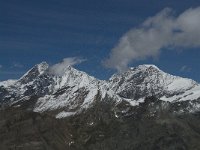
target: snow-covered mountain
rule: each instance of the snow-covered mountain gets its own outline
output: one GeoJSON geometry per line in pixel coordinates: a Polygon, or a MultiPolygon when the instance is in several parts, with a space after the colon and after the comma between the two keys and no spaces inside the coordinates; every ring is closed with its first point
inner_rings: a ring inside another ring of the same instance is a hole
{"type": "Polygon", "coordinates": [[[143,99],[148,96],[152,96],[152,95],[157,97],[164,101],[174,102],[177,101],[194,100],[199,98],[200,96],[200,85],[196,82],[190,79],[180,77],[171,75],[164,72],[154,65],[140,65],[140,66],[133,68],[131,68],[127,71],[121,74],[116,74],[111,77],[109,81],[110,88],[116,93],[125,99],[130,100],[139,100],[143,99]]]}
{"type": "Polygon", "coordinates": [[[25,103],[30,103],[33,110],[37,112],[54,111],[56,112],[56,117],[59,118],[66,117],[82,111],[90,107],[97,101],[104,101],[112,99],[117,105],[121,102],[127,102],[132,106],[140,105],[138,103],[143,103],[146,97],[154,96],[163,101],[166,101],[172,103],[176,103],[186,101],[191,104],[190,105],[189,109],[197,111],[200,107],[199,103],[200,99],[200,85],[196,82],[192,80],[171,75],[162,71],[154,65],[141,65],[137,67],[131,68],[125,72],[120,74],[115,74],[107,81],[99,80],[89,75],[70,66],[66,66],[62,74],[54,74],[49,66],[46,62],[42,62],[31,69],[18,80],[11,80],[0,82],[0,100],[2,105],[8,105],[19,106],[25,103]]]}
{"type": "Polygon", "coordinates": [[[68,113],[72,114],[72,112],[85,108],[94,100],[98,92],[102,90],[103,86],[100,86],[102,81],[100,81],[90,76],[83,72],[77,70],[70,66],[66,66],[64,73],[61,75],[55,75],[50,71],[50,67],[46,62],[42,62],[31,69],[24,75],[18,80],[11,80],[5,81],[0,83],[0,88],[1,102],[11,105],[16,104],[22,103],[26,101],[30,101],[32,98],[37,99],[36,103],[34,105],[34,111],[42,112],[44,111],[61,109],[69,111],[68,113]]]}

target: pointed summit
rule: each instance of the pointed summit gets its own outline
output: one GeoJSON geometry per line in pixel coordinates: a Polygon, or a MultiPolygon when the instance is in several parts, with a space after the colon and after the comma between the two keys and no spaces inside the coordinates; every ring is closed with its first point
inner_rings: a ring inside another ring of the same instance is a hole
{"type": "Polygon", "coordinates": [[[143,64],[145,65],[140,65],[136,67],[132,67],[128,70],[134,71],[138,70],[139,71],[156,71],[157,72],[158,71],[163,72],[163,71],[159,69],[156,65],[150,64],[143,64]]]}
{"type": "Polygon", "coordinates": [[[48,70],[49,66],[46,62],[42,62],[42,63],[36,65],[32,68],[19,79],[19,81],[23,83],[24,84],[29,82],[36,78],[38,76],[42,74],[46,71],[48,70]]]}
{"type": "Polygon", "coordinates": [[[49,67],[48,63],[44,61],[45,62],[41,62],[41,63],[36,65],[35,68],[36,66],[40,74],[44,73],[49,67]]]}
{"type": "Polygon", "coordinates": [[[148,69],[146,68],[151,68],[155,69],[160,70],[156,65],[150,64],[145,64],[143,65],[139,65],[138,68],[145,68],[148,69]]]}

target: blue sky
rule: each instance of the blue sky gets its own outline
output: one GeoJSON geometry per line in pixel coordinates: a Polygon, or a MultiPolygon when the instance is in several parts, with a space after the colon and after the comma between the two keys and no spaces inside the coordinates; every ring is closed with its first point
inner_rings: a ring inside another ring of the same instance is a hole
{"type": "MultiPolygon", "coordinates": [[[[50,64],[54,64],[59,62],[63,59],[69,57],[80,57],[88,60],[75,67],[86,72],[89,74],[101,79],[108,79],[116,70],[106,68],[102,65],[102,61],[109,57],[111,50],[118,43],[120,38],[128,31],[133,28],[137,28],[142,23],[149,17],[154,16],[167,7],[172,8],[177,15],[192,7],[194,8],[200,6],[200,2],[196,0],[154,0],[150,2],[149,0],[58,0],[1,0],[0,9],[0,80],[4,80],[12,78],[18,78],[35,64],[46,61],[50,64]]],[[[136,66],[140,64],[155,64],[163,70],[172,74],[190,78],[200,82],[200,52],[198,47],[194,48],[187,48],[183,50],[180,48],[161,50],[159,55],[156,58],[148,57],[142,60],[132,61],[128,66],[136,66]]]]}

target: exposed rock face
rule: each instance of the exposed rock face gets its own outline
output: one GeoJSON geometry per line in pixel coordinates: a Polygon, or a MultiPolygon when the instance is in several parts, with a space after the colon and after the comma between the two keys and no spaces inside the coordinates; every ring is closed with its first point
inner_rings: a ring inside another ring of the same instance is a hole
{"type": "Polygon", "coordinates": [[[112,149],[119,150],[130,150],[134,149],[143,150],[171,150],[175,149],[186,150],[198,150],[200,146],[199,139],[200,141],[200,114],[190,114],[192,113],[175,114],[170,111],[177,108],[170,103],[161,101],[153,97],[150,97],[143,103],[138,106],[131,106],[124,102],[114,106],[112,101],[108,102],[104,102],[100,101],[96,102],[94,106],[89,108],[80,114],[62,119],[56,119],[48,114],[50,113],[36,113],[18,108],[11,108],[0,111],[0,149],[3,150],[13,149],[26,150],[28,149],[33,150],[93,150],[108,150],[112,149]]]}

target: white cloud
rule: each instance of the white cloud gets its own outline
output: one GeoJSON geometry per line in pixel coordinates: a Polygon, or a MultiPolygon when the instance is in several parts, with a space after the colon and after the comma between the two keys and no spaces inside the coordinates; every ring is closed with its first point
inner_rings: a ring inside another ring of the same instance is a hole
{"type": "Polygon", "coordinates": [[[168,8],[166,8],[162,11],[156,15],[147,19],[141,24],[139,28],[134,28],[129,31],[122,36],[118,43],[111,51],[110,55],[108,59],[104,61],[104,65],[110,68],[114,68],[118,70],[118,71],[122,71],[127,68],[127,67],[130,62],[145,59],[149,57],[157,57],[163,48],[172,48],[174,49],[178,47],[181,48],[200,47],[200,7],[196,8],[191,8],[187,10],[178,16],[175,16],[172,10],[168,8]]]}
{"type": "Polygon", "coordinates": [[[68,66],[72,66],[82,63],[84,61],[86,61],[86,59],[84,59],[76,57],[70,57],[68,58],[64,58],[62,62],[55,64],[54,65],[50,67],[49,71],[51,71],[49,72],[56,75],[60,75],[59,76],[63,74],[65,71],[65,70],[68,66]]]}
{"type": "Polygon", "coordinates": [[[3,68],[2,64],[1,66],[0,64],[0,69],[3,68]]]}

